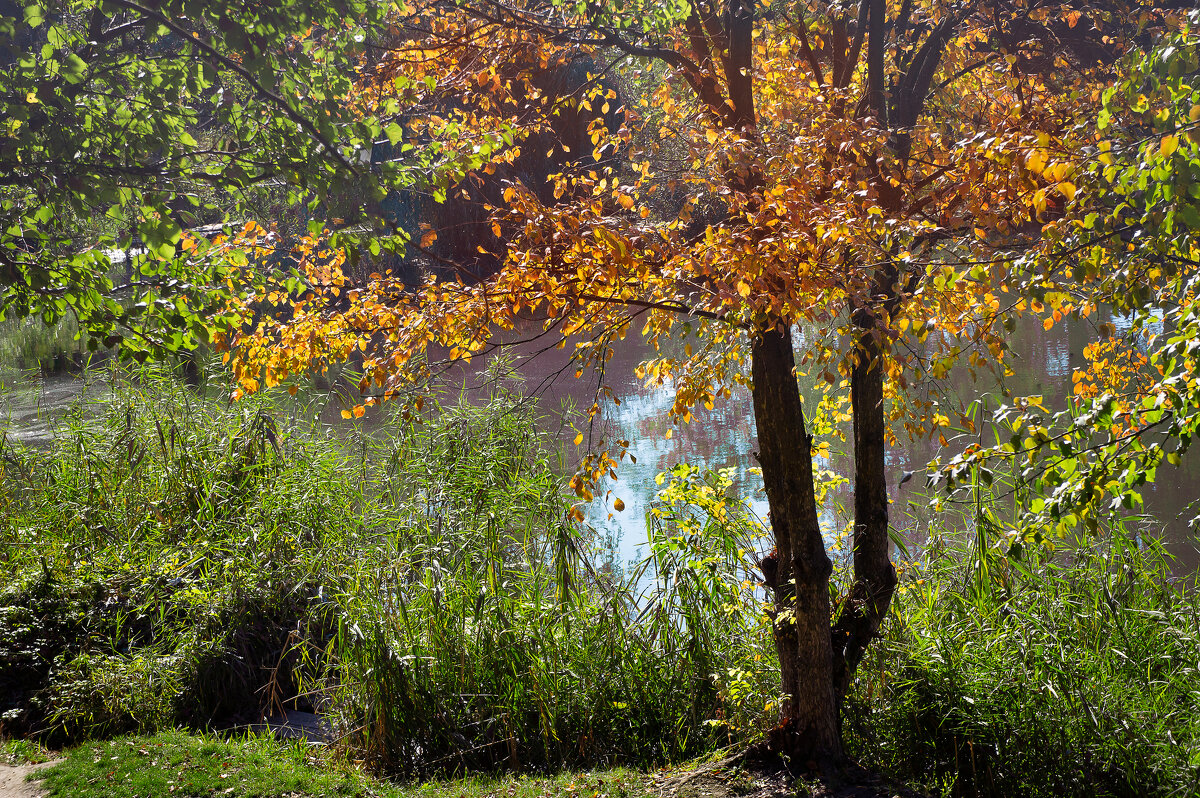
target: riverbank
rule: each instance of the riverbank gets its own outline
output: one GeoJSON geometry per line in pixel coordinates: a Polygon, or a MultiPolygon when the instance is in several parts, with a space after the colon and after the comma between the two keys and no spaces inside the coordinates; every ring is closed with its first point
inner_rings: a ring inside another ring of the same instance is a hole
{"type": "MultiPolygon", "coordinates": [[[[314,714],[328,727],[337,756],[408,784],[458,773],[564,772],[620,764],[648,772],[754,742],[777,717],[778,673],[769,627],[755,598],[759,576],[746,555],[758,527],[722,475],[683,467],[662,475],[649,579],[615,569],[600,545],[573,523],[557,457],[532,404],[504,391],[482,406],[448,406],[386,420],[387,434],[347,439],[263,399],[234,405],[202,398],[176,382],[142,374],[65,419],[49,449],[7,444],[1,455],[0,733],[67,748],[193,732],[235,741],[266,717],[290,710],[314,714]]],[[[907,563],[890,617],[860,670],[845,711],[844,734],[855,759],[934,795],[1191,795],[1200,790],[1200,610],[1195,592],[1172,584],[1161,549],[1119,536],[1078,549],[1015,552],[985,538],[937,531],[918,562],[907,563]]],[[[849,552],[839,551],[836,580],[844,577],[849,552]]]]}

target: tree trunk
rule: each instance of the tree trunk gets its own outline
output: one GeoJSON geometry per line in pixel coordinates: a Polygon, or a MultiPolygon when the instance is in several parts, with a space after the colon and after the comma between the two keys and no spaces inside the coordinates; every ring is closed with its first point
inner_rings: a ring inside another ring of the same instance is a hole
{"type": "Polygon", "coordinates": [[[759,454],[776,548],[774,567],[764,562],[764,575],[773,592],[775,637],[786,698],[780,723],[769,739],[773,750],[789,758],[792,767],[825,770],[839,763],[843,756],[833,675],[833,654],[830,635],[829,580],[832,568],[819,527],[813,480],[812,441],[806,430],[796,374],[790,327],[782,322],[760,334],[752,343],[753,399],[757,426],[759,454]]]}
{"type": "Polygon", "coordinates": [[[851,376],[851,400],[853,419],[855,467],[854,499],[855,519],[853,550],[854,581],[841,606],[839,616],[832,633],[834,657],[834,682],[839,710],[854,673],[871,641],[877,636],[879,628],[888,611],[897,581],[896,573],[890,559],[885,464],[885,444],[886,426],[883,397],[883,360],[876,332],[868,326],[859,334],[851,376]]]}

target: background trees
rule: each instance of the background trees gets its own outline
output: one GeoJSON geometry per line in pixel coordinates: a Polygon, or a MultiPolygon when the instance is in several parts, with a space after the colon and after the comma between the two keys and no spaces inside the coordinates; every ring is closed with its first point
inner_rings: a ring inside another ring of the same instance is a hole
{"type": "Polygon", "coordinates": [[[381,195],[381,187],[430,176],[437,154],[428,149],[406,153],[405,167],[393,162],[367,168],[372,142],[397,131],[398,100],[392,99],[366,112],[354,97],[353,77],[368,38],[379,35],[383,9],[367,2],[236,4],[215,2],[62,1],[0,4],[0,294],[0,309],[16,316],[39,315],[48,323],[69,312],[76,315],[89,336],[135,349],[189,347],[206,336],[225,277],[218,262],[203,256],[209,241],[203,236],[183,237],[182,229],[260,217],[303,226],[309,209],[373,226],[361,213],[364,201],[381,195]],[[133,252],[122,276],[111,266],[133,252]]]}

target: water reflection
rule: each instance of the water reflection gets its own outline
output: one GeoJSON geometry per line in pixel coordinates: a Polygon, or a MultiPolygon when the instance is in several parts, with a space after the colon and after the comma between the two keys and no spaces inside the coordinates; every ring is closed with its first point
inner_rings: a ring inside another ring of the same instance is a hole
{"type": "MultiPolygon", "coordinates": [[[[586,522],[615,545],[617,564],[625,565],[644,556],[647,511],[658,489],[654,476],[683,461],[704,468],[729,468],[735,477],[734,489],[764,521],[768,511],[760,477],[755,471],[755,426],[750,393],[739,389],[709,410],[696,408],[691,423],[673,427],[667,416],[674,397],[670,386],[646,386],[634,376],[635,367],[653,352],[633,333],[625,341],[616,343],[604,377],[615,398],[599,397],[593,373],[575,379],[571,348],[548,348],[544,339],[530,340],[514,347],[515,371],[527,390],[537,389],[548,430],[561,438],[571,467],[585,452],[588,441],[628,439],[633,460],[626,460],[595,501],[583,506],[586,522]],[[598,400],[601,411],[594,424],[585,425],[579,409],[590,406],[598,400]],[[585,445],[577,447],[572,443],[578,430],[585,433],[585,445]],[[612,509],[616,497],[625,504],[621,512],[612,509]]],[[[1005,379],[1005,388],[1017,395],[1041,394],[1050,406],[1065,407],[1072,369],[1082,363],[1082,349],[1094,337],[1085,323],[1061,324],[1046,332],[1037,324],[1020,326],[1009,341],[1015,374],[1005,379]]],[[[1145,516],[1136,521],[1147,533],[1164,536],[1178,561],[1177,572],[1194,573],[1200,561],[1187,521],[1199,508],[1190,506],[1200,498],[1200,456],[1192,453],[1180,468],[1160,467],[1157,483],[1144,488],[1145,516]]],[[[930,525],[955,526],[967,523],[950,515],[934,517],[923,494],[922,473],[931,458],[943,453],[936,438],[913,440],[897,430],[900,445],[888,448],[887,462],[893,526],[915,546],[930,525]],[[912,471],[918,476],[900,487],[901,474],[912,471]]],[[[78,377],[58,376],[5,384],[2,409],[7,439],[37,446],[49,440],[55,424],[88,382],[78,377]]],[[[480,358],[446,376],[477,402],[490,391],[489,358],[480,358]]],[[[822,512],[822,527],[829,537],[844,527],[849,517],[842,508],[852,506],[852,487],[847,485],[831,492],[822,512]]],[[[973,381],[963,368],[951,375],[945,402],[996,391],[998,385],[991,377],[973,381]]],[[[822,465],[849,477],[854,467],[841,442],[834,439],[832,460],[822,465]]],[[[321,418],[332,425],[343,425],[338,407],[333,402],[321,418]]],[[[537,326],[512,333],[516,338],[531,339],[537,326]]]]}

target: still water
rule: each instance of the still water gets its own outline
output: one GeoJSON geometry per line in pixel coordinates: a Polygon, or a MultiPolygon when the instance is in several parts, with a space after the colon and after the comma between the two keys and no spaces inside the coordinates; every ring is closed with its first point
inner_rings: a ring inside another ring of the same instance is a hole
{"type": "MultiPolygon", "coordinates": [[[[644,557],[647,511],[657,492],[656,475],[683,461],[704,468],[733,470],[736,491],[759,517],[766,520],[767,509],[760,476],[755,473],[755,426],[750,394],[741,388],[709,410],[695,408],[692,422],[675,426],[667,418],[674,397],[670,386],[646,386],[634,376],[635,366],[652,353],[633,333],[617,345],[603,377],[615,398],[600,398],[601,411],[593,425],[583,424],[581,411],[597,400],[595,374],[575,378],[569,350],[547,349],[542,344],[516,348],[514,376],[527,391],[536,391],[547,426],[560,436],[570,465],[584,455],[589,440],[627,439],[636,462],[624,461],[613,480],[595,500],[583,507],[586,522],[614,546],[619,566],[644,557]],[[572,443],[578,431],[584,434],[584,445],[572,443]],[[617,497],[625,504],[621,512],[613,508],[617,497]]],[[[1081,351],[1091,336],[1082,324],[1062,325],[1045,332],[1039,324],[1019,328],[1010,341],[1014,374],[1005,385],[1015,395],[1044,395],[1048,405],[1064,406],[1072,368],[1082,363],[1081,351]]],[[[1200,511],[1200,457],[1193,452],[1179,468],[1161,466],[1156,484],[1144,488],[1145,514],[1132,522],[1146,534],[1163,537],[1176,560],[1176,574],[1195,573],[1200,565],[1196,539],[1187,522],[1200,511]]],[[[54,424],[84,388],[83,378],[58,374],[50,377],[27,377],[5,386],[0,398],[0,416],[6,440],[38,446],[50,440],[54,424]]],[[[940,450],[936,439],[912,440],[900,432],[898,445],[888,448],[887,465],[892,524],[913,547],[918,547],[929,524],[962,526],[953,514],[936,519],[929,508],[921,474],[931,458],[948,453],[940,450]],[[900,486],[902,474],[913,471],[917,476],[900,486]]],[[[850,485],[833,490],[822,512],[822,524],[828,536],[845,527],[852,500],[850,485]]],[[[485,358],[449,377],[469,397],[479,397],[490,389],[485,358]]],[[[952,375],[947,392],[951,398],[998,394],[996,382],[985,377],[975,383],[964,373],[952,375]]],[[[822,465],[840,474],[851,475],[853,462],[844,452],[848,445],[834,438],[832,457],[822,465]]],[[[343,425],[338,407],[332,401],[323,417],[330,424],[343,425]]]]}

